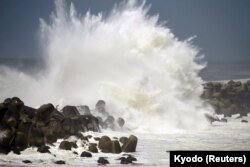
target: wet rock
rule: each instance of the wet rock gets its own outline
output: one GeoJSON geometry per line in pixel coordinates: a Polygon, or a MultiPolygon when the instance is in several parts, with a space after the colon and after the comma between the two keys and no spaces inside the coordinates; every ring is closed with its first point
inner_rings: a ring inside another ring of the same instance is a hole
{"type": "Polygon", "coordinates": [[[27,164],[28,163],[33,163],[29,160],[23,160],[22,162],[27,164]]]}
{"type": "Polygon", "coordinates": [[[0,127],[0,153],[8,154],[6,153],[10,152],[12,145],[12,144],[14,140],[15,134],[14,130],[9,129],[5,129],[2,127],[0,127]]]}
{"type": "Polygon", "coordinates": [[[111,141],[111,143],[112,151],[110,152],[118,154],[121,153],[121,147],[118,141],[116,140],[115,140],[111,141]]]}
{"type": "Polygon", "coordinates": [[[125,120],[124,119],[119,117],[117,120],[118,125],[121,127],[123,127],[125,123],[125,120]]]}
{"type": "Polygon", "coordinates": [[[17,146],[12,146],[11,148],[11,152],[12,150],[14,154],[20,155],[22,153],[20,152],[24,150],[24,149],[17,146]]]}
{"type": "Polygon", "coordinates": [[[100,140],[99,141],[98,146],[101,150],[102,152],[107,153],[120,153],[121,151],[121,147],[118,141],[116,140],[112,140],[111,142],[111,139],[107,136],[102,136],[100,140]]]}
{"type": "Polygon", "coordinates": [[[135,152],[136,151],[137,141],[138,140],[136,136],[132,135],[130,135],[127,141],[123,144],[122,149],[123,152],[135,152]]]}
{"type": "Polygon", "coordinates": [[[123,144],[129,139],[126,137],[120,137],[119,141],[123,144]]]}
{"type": "Polygon", "coordinates": [[[87,135],[86,137],[90,139],[92,138],[92,135],[87,135]]]}
{"type": "Polygon", "coordinates": [[[112,151],[112,146],[111,139],[107,136],[102,136],[100,140],[99,141],[98,146],[101,150],[102,152],[107,153],[113,152],[112,151]]]}
{"type": "Polygon", "coordinates": [[[24,148],[27,148],[28,147],[28,143],[27,136],[26,134],[20,131],[18,131],[17,133],[16,131],[15,142],[14,140],[15,146],[16,146],[24,148]]]}
{"type": "Polygon", "coordinates": [[[57,160],[59,161],[55,161],[55,164],[66,164],[65,161],[61,160],[57,160]]]}
{"type": "Polygon", "coordinates": [[[248,123],[248,121],[246,120],[241,120],[242,123],[248,123]]]}
{"type": "Polygon", "coordinates": [[[104,122],[105,123],[107,124],[108,128],[113,129],[115,128],[114,120],[115,122],[115,120],[113,116],[108,116],[104,122]]]}
{"type": "Polygon", "coordinates": [[[66,142],[65,140],[61,142],[59,146],[60,149],[67,150],[71,150],[71,148],[77,148],[77,147],[76,143],[67,141],[66,142]]]}
{"type": "Polygon", "coordinates": [[[7,108],[5,104],[4,103],[0,103],[0,122],[2,122],[2,120],[7,110],[7,108]]]}
{"type": "Polygon", "coordinates": [[[89,151],[93,153],[98,153],[98,150],[96,145],[92,144],[88,147],[88,151],[89,151]]]}
{"type": "Polygon", "coordinates": [[[81,114],[84,115],[90,115],[91,113],[89,107],[86,105],[82,105],[84,106],[79,106],[80,110],[81,110],[81,114]]]}
{"type": "Polygon", "coordinates": [[[85,141],[89,141],[88,137],[84,136],[83,135],[80,139],[85,141]]]}
{"type": "Polygon", "coordinates": [[[81,153],[81,157],[92,157],[92,154],[88,152],[85,151],[81,153]]]}
{"type": "Polygon", "coordinates": [[[100,137],[94,137],[94,140],[99,141],[100,139],[100,137]]]}
{"type": "Polygon", "coordinates": [[[73,151],[73,154],[79,155],[78,154],[76,151],[73,151]]]}
{"type": "Polygon", "coordinates": [[[38,147],[37,151],[41,153],[50,153],[49,149],[51,148],[48,146],[41,146],[39,147],[38,147]]]}
{"type": "Polygon", "coordinates": [[[116,160],[120,160],[120,163],[123,164],[129,164],[134,162],[132,161],[136,161],[138,160],[134,157],[130,155],[127,155],[127,157],[121,157],[116,160]]]}
{"type": "Polygon", "coordinates": [[[65,117],[73,117],[81,115],[80,114],[78,110],[77,111],[77,107],[73,106],[65,106],[62,110],[63,113],[65,117]]]}
{"type": "Polygon", "coordinates": [[[128,155],[127,159],[131,164],[133,161],[137,161],[137,159],[131,155],[128,155]]]}
{"type": "Polygon", "coordinates": [[[53,105],[50,103],[46,104],[45,104],[41,106],[37,109],[36,116],[36,121],[41,123],[45,123],[49,120],[50,116],[50,115],[53,111],[55,109],[53,105]]]}
{"type": "Polygon", "coordinates": [[[39,147],[43,145],[45,145],[45,140],[43,132],[41,128],[38,128],[34,126],[31,126],[28,137],[28,142],[30,146],[35,146],[39,147]]]}
{"type": "Polygon", "coordinates": [[[107,157],[99,157],[98,162],[97,160],[98,164],[103,165],[109,164],[109,161],[105,158],[107,157]]]}
{"type": "Polygon", "coordinates": [[[100,131],[99,127],[99,123],[97,118],[92,115],[82,115],[80,116],[81,120],[81,125],[83,130],[86,131],[91,131],[98,132],[100,131]]]}

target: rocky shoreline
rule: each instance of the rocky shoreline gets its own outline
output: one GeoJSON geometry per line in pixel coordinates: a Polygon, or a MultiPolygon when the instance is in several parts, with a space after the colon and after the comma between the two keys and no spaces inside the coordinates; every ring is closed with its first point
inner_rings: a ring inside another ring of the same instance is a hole
{"type": "MultiPolygon", "coordinates": [[[[115,118],[106,111],[106,104],[102,99],[97,102],[94,110],[90,110],[88,106],[66,106],[59,110],[52,104],[45,104],[36,109],[25,105],[18,97],[6,98],[0,105],[0,154],[7,154],[11,153],[19,155],[28,148],[33,148],[38,152],[44,154],[50,154],[57,156],[52,152],[55,149],[69,152],[80,158],[90,158],[95,156],[99,153],[103,153],[118,154],[120,157],[116,160],[123,164],[130,164],[137,160],[131,153],[136,152],[136,148],[138,140],[136,136],[132,135],[128,136],[110,137],[102,133],[102,129],[110,129],[115,130],[123,128],[125,121],[122,117],[115,118]],[[97,136],[88,134],[89,131],[96,132],[100,135],[97,136]]],[[[237,81],[230,81],[226,83],[220,82],[208,82],[204,84],[204,90],[201,96],[204,101],[213,107],[216,115],[206,115],[211,122],[218,121],[223,122],[227,122],[227,118],[239,113],[239,118],[246,116],[250,111],[250,81],[243,82],[237,81]],[[224,118],[218,118],[217,115],[223,115],[224,118]]],[[[98,156],[97,164],[101,164],[105,165],[110,163],[108,157],[102,157],[98,156]]],[[[63,159],[59,159],[53,162],[58,165],[63,164],[68,164],[63,159]]],[[[26,159],[21,161],[24,164],[32,164],[32,160],[26,159]]],[[[248,123],[247,120],[242,119],[241,123],[248,123]]]]}
{"type": "MultiPolygon", "coordinates": [[[[219,115],[223,115],[225,118],[221,120],[225,122],[226,122],[226,117],[231,117],[232,115],[239,114],[238,118],[242,118],[243,116],[247,116],[248,113],[250,113],[250,80],[244,82],[231,80],[227,82],[208,82],[203,85],[204,89],[203,93],[201,97],[214,108],[216,114],[219,115]]],[[[210,120],[211,121],[215,121],[219,119],[217,118],[208,116],[210,120]]],[[[242,122],[247,122],[246,120],[242,120],[242,122]]]]}
{"type": "MultiPolygon", "coordinates": [[[[99,116],[94,116],[90,111],[89,106],[66,106],[60,111],[51,104],[45,104],[36,109],[25,105],[23,101],[16,97],[5,99],[3,103],[0,103],[0,153],[5,154],[12,152],[15,154],[21,154],[21,152],[28,148],[36,148],[37,152],[53,154],[50,149],[57,141],[62,139],[58,147],[59,150],[65,150],[72,151],[73,154],[79,155],[79,157],[91,158],[93,153],[98,153],[98,152],[115,154],[124,153],[135,152],[138,140],[136,136],[132,135],[128,137],[115,138],[111,138],[105,135],[99,137],[95,137],[91,135],[84,135],[87,131],[99,132],[103,129],[109,128],[112,129],[122,128],[125,123],[124,118],[118,118],[116,119],[107,112],[105,108],[105,103],[102,99],[97,102],[95,110],[99,116]],[[80,153],[74,150],[80,146],[84,151],[80,152],[80,153]],[[79,111],[84,114],[81,115],[79,111]]],[[[121,164],[129,164],[136,160],[136,158],[129,154],[124,154],[118,159],[121,164]]],[[[107,164],[110,162],[104,157],[100,157],[97,162],[99,164],[107,164]]],[[[66,164],[62,159],[54,162],[56,164],[66,164]]],[[[23,163],[33,163],[29,160],[24,160],[23,163]]]]}

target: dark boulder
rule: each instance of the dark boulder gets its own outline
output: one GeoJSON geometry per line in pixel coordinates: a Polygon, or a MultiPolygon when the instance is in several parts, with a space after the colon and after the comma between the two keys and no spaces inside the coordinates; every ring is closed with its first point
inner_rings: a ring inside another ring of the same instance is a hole
{"type": "Polygon", "coordinates": [[[111,129],[114,129],[115,127],[115,123],[114,125],[115,120],[114,117],[109,115],[104,122],[105,124],[106,122],[107,127],[111,129]]]}
{"type": "Polygon", "coordinates": [[[109,161],[105,158],[107,157],[99,157],[98,162],[97,160],[98,164],[103,165],[109,164],[109,161]]]}
{"type": "Polygon", "coordinates": [[[121,147],[118,141],[119,140],[113,140],[112,142],[111,140],[111,145],[112,149],[111,153],[116,153],[117,154],[121,153],[121,147]]]}
{"type": "Polygon", "coordinates": [[[96,144],[90,144],[88,148],[88,152],[89,151],[93,153],[98,153],[98,150],[96,144]]]}
{"type": "Polygon", "coordinates": [[[30,146],[34,146],[41,147],[39,146],[45,145],[45,139],[42,129],[34,126],[31,126],[28,136],[28,142],[30,146]]]}
{"type": "Polygon", "coordinates": [[[57,160],[59,161],[55,161],[55,164],[59,164],[58,165],[62,164],[66,164],[65,161],[61,160],[57,160]]]}
{"type": "Polygon", "coordinates": [[[91,131],[98,132],[100,131],[99,126],[99,122],[97,118],[92,115],[82,115],[80,116],[81,120],[81,125],[83,130],[84,128],[84,131],[91,131]]]}
{"type": "Polygon", "coordinates": [[[138,160],[134,157],[130,155],[126,156],[128,157],[123,157],[116,159],[121,161],[119,162],[122,164],[129,164],[134,162],[132,161],[136,161],[138,160]]]}
{"type": "Polygon", "coordinates": [[[73,117],[81,115],[80,114],[78,110],[77,111],[77,107],[73,106],[65,106],[62,110],[63,113],[65,117],[73,117]]]}
{"type": "Polygon", "coordinates": [[[49,149],[51,148],[48,146],[44,146],[46,145],[38,147],[37,151],[41,153],[50,153],[49,149]]]}
{"type": "Polygon", "coordinates": [[[6,153],[10,152],[11,148],[12,147],[15,136],[15,131],[10,129],[5,129],[2,127],[0,127],[0,153],[8,154],[6,153]]]}
{"type": "Polygon", "coordinates": [[[246,120],[241,120],[242,123],[248,123],[248,121],[246,120]]]}
{"type": "Polygon", "coordinates": [[[112,140],[107,136],[102,136],[100,140],[99,141],[98,146],[101,150],[102,152],[107,153],[120,153],[121,151],[121,147],[118,141],[116,140],[112,140]]]}
{"type": "Polygon", "coordinates": [[[41,106],[37,109],[36,116],[36,121],[40,122],[44,122],[42,123],[46,124],[50,117],[51,112],[52,113],[55,108],[54,107],[51,103],[47,103],[49,104],[45,104],[41,106]]]}
{"type": "Polygon", "coordinates": [[[19,131],[17,132],[16,133],[14,144],[15,143],[14,145],[22,148],[27,148],[28,147],[28,143],[27,136],[24,132],[19,131]]]}
{"type": "Polygon", "coordinates": [[[29,163],[33,163],[29,160],[23,160],[22,162],[26,164],[29,163]]]}
{"type": "Polygon", "coordinates": [[[111,139],[107,136],[102,136],[100,140],[99,141],[98,146],[101,150],[102,152],[107,153],[111,153],[112,151],[112,146],[111,139]]]}
{"type": "Polygon", "coordinates": [[[138,140],[136,136],[132,135],[130,135],[127,141],[123,144],[122,149],[123,152],[135,152],[136,151],[137,141],[138,140]]]}
{"type": "Polygon", "coordinates": [[[96,108],[97,113],[98,112],[104,116],[108,116],[108,114],[106,110],[106,104],[104,100],[99,100],[96,104],[95,108],[96,106],[95,110],[96,108]]]}
{"type": "Polygon", "coordinates": [[[7,108],[5,104],[4,103],[0,103],[0,122],[2,122],[2,120],[7,110],[7,108]]]}
{"type": "Polygon", "coordinates": [[[126,137],[120,137],[119,141],[123,144],[129,139],[126,137]]]}
{"type": "Polygon", "coordinates": [[[59,146],[60,149],[67,150],[71,150],[71,148],[77,148],[77,147],[76,143],[67,141],[66,142],[65,140],[61,142],[59,146]]]}
{"type": "Polygon", "coordinates": [[[81,157],[92,157],[92,154],[88,152],[85,151],[81,153],[81,157]]]}
{"type": "Polygon", "coordinates": [[[117,120],[118,125],[122,128],[124,126],[125,122],[125,120],[124,119],[119,117],[117,120]]]}
{"type": "Polygon", "coordinates": [[[91,113],[89,107],[86,105],[82,105],[84,106],[78,106],[79,110],[80,112],[81,110],[81,115],[90,115],[91,113]]]}

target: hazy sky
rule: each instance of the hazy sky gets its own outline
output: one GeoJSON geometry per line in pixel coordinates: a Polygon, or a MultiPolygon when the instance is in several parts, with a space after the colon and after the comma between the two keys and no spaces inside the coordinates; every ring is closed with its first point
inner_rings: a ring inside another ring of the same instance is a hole
{"type": "MultiPolygon", "coordinates": [[[[222,60],[243,61],[250,61],[250,0],[148,0],[146,4],[152,4],[150,13],[155,14],[160,14],[160,21],[167,20],[167,25],[179,39],[185,39],[192,36],[197,36],[194,42],[198,47],[202,49],[200,52],[206,55],[206,59],[210,62],[222,60]]],[[[54,9],[54,2],[51,0],[0,0],[0,57],[35,57],[39,56],[38,47],[38,40],[39,18],[49,19],[49,16],[54,9]]],[[[85,13],[90,8],[93,14],[103,11],[108,12],[112,7],[114,3],[119,2],[118,0],[72,0],[76,7],[78,12],[85,13]]]]}

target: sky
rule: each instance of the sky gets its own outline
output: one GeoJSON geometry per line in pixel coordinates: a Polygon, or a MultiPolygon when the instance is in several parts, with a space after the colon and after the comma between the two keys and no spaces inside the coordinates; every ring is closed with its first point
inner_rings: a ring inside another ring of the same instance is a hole
{"type": "MultiPolygon", "coordinates": [[[[150,14],[159,14],[160,21],[166,21],[166,26],[170,28],[175,35],[181,40],[184,40],[195,35],[194,44],[201,49],[200,53],[205,55],[205,60],[211,63],[220,61],[227,62],[225,61],[250,62],[250,0],[147,0],[147,4],[151,4],[150,14]]],[[[47,22],[51,13],[54,9],[54,2],[51,0],[0,0],[0,58],[35,58],[40,57],[38,32],[39,28],[39,18],[44,18],[47,22]]],[[[90,9],[92,13],[107,12],[120,0],[69,0],[67,3],[73,2],[78,12],[85,14],[90,9]]]]}

